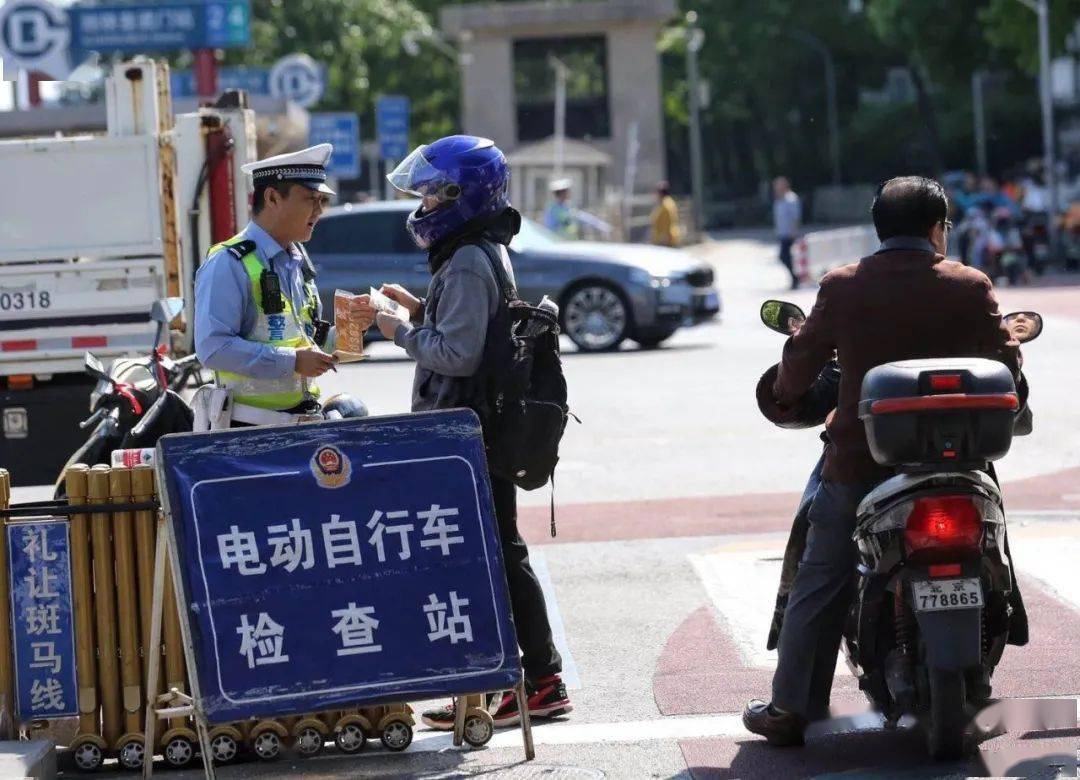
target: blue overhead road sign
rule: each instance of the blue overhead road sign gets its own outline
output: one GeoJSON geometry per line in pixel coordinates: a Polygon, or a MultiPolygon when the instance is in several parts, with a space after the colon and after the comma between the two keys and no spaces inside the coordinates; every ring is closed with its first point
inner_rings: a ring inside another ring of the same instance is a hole
{"type": "MultiPolygon", "coordinates": [[[[251,95],[269,95],[269,69],[265,68],[245,67],[225,67],[218,70],[219,92],[234,89],[243,90],[251,95]]],[[[170,76],[172,97],[197,97],[197,91],[193,71],[172,71],[170,76]]]]}
{"type": "Polygon", "coordinates": [[[343,112],[311,113],[309,120],[309,145],[313,146],[322,143],[331,143],[335,149],[326,168],[330,176],[345,179],[354,179],[360,177],[360,132],[359,119],[356,114],[343,112]]]}
{"type": "Polygon", "coordinates": [[[251,0],[206,0],[202,2],[167,2],[127,5],[74,6],[69,9],[72,47],[79,59],[88,51],[115,52],[139,52],[190,49],[244,47],[250,44],[251,0]]]}
{"type": "Polygon", "coordinates": [[[408,143],[410,120],[410,102],[408,97],[388,95],[378,98],[376,105],[376,125],[381,157],[385,159],[401,160],[409,152],[408,143]]]}
{"type": "Polygon", "coordinates": [[[306,54],[293,54],[282,58],[276,62],[270,72],[269,87],[272,95],[289,100],[304,108],[311,107],[320,101],[325,91],[325,76],[324,67],[306,54]]]}
{"type": "Polygon", "coordinates": [[[158,469],[178,568],[180,613],[189,628],[194,669],[190,671],[201,710],[212,723],[341,709],[357,704],[427,699],[435,696],[510,689],[520,681],[521,672],[479,421],[471,410],[450,411],[283,427],[266,427],[165,436],[158,445],[158,469]]]}

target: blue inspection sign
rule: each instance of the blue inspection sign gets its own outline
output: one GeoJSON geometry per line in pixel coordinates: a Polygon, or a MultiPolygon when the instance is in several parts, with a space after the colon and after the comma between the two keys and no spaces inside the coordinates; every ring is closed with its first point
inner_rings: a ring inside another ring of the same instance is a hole
{"type": "Polygon", "coordinates": [[[331,176],[344,179],[357,179],[360,175],[360,127],[359,118],[355,113],[339,112],[328,112],[324,113],[310,113],[309,118],[309,146],[330,142],[334,147],[332,155],[326,167],[327,173],[331,176]]]}
{"type": "MultiPolygon", "coordinates": [[[[223,92],[232,89],[244,90],[250,95],[270,95],[268,68],[242,67],[224,67],[219,69],[218,74],[219,91],[223,92]]],[[[197,97],[197,92],[194,72],[185,70],[183,71],[172,71],[170,75],[172,97],[197,97]]]]}
{"type": "Polygon", "coordinates": [[[521,674],[479,423],[472,411],[457,411],[167,436],[158,444],[158,469],[179,565],[181,612],[191,634],[199,699],[210,723],[336,709],[346,706],[512,688],[521,674]]]}
{"type": "Polygon", "coordinates": [[[251,0],[208,0],[183,2],[166,1],[139,5],[111,4],[88,6],[74,6],[69,9],[71,28],[71,46],[80,61],[88,51],[121,52],[170,51],[184,49],[245,47],[250,44],[251,0]]]}
{"type": "Polygon", "coordinates": [[[10,523],[6,528],[9,561],[15,673],[17,682],[17,710],[20,723],[40,718],[53,718],[79,715],[78,707],[69,542],[69,525],[67,520],[10,523]]]}
{"type": "Polygon", "coordinates": [[[379,97],[376,103],[376,127],[381,157],[385,159],[400,160],[409,152],[408,143],[410,120],[410,102],[407,96],[386,95],[379,97]]]}

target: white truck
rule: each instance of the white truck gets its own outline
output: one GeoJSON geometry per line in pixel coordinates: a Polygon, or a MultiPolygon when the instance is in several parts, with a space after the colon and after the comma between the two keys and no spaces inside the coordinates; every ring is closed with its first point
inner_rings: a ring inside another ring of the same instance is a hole
{"type": "Polygon", "coordinates": [[[155,333],[149,314],[152,302],[167,295],[185,298],[185,315],[172,334],[174,352],[183,356],[193,350],[193,277],[209,246],[240,231],[249,215],[249,188],[239,167],[255,158],[255,118],[241,93],[230,93],[215,107],[173,117],[167,65],[144,59],[115,65],[107,81],[107,130],[106,134],[27,138],[0,141],[0,359],[0,466],[11,470],[14,485],[47,484],[86,435],[77,425],[87,414],[92,380],[84,374],[84,354],[88,349],[104,359],[148,353],[155,333]]]}

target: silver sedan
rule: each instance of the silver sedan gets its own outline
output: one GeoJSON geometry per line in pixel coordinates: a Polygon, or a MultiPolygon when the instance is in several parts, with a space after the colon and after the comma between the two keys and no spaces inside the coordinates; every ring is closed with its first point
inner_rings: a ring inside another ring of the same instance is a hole
{"type": "MultiPolygon", "coordinates": [[[[715,318],[720,311],[720,296],[714,285],[712,268],[673,249],[641,245],[563,241],[527,218],[509,248],[520,297],[536,304],[545,294],[560,304],[563,332],[583,351],[615,350],[628,337],[646,349],[658,346],[679,328],[715,318]]],[[[399,282],[416,295],[425,294],[430,278],[425,254],[416,248],[404,227],[408,215],[417,205],[411,200],[335,206],[325,212],[306,246],[318,271],[318,285],[326,311],[331,311],[334,289],[363,291],[389,281],[399,282]]]]}

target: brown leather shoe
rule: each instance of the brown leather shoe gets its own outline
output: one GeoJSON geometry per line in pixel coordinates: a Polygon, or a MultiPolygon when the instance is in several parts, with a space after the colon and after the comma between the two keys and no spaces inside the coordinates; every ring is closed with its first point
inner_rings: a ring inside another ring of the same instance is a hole
{"type": "Polygon", "coordinates": [[[748,731],[765,737],[770,745],[781,747],[792,746],[800,746],[804,744],[804,734],[807,724],[805,718],[794,713],[781,713],[771,710],[769,704],[755,698],[746,705],[741,720],[748,731]]]}

